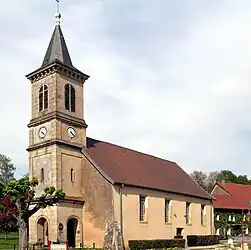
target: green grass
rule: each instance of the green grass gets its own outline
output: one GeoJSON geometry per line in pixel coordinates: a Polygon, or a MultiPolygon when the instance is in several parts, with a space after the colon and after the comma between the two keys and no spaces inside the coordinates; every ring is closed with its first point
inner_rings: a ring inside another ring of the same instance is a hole
{"type": "Polygon", "coordinates": [[[5,250],[9,249],[8,250],[14,249],[14,245],[15,245],[15,249],[19,248],[18,247],[18,233],[10,233],[8,234],[7,235],[7,239],[5,239],[5,235],[4,234],[0,234],[0,250],[7,249],[5,250]]]}
{"type": "MultiPolygon", "coordinates": [[[[241,247],[241,243],[236,243],[238,244],[234,244],[234,247],[241,247]]],[[[248,244],[248,246],[249,250],[251,250],[251,244],[248,244]]]]}

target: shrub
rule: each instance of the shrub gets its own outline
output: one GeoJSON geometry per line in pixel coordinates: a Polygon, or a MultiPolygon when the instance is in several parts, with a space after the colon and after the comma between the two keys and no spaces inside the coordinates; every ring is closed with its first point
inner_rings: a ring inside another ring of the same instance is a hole
{"type": "Polygon", "coordinates": [[[203,246],[214,245],[219,244],[219,242],[221,238],[219,235],[188,235],[187,238],[187,245],[190,246],[203,246]]]}
{"type": "Polygon", "coordinates": [[[175,248],[173,247],[185,248],[185,239],[167,239],[165,240],[159,239],[155,240],[129,240],[129,245],[130,249],[134,250],[143,249],[152,249],[169,248],[175,248]]]}

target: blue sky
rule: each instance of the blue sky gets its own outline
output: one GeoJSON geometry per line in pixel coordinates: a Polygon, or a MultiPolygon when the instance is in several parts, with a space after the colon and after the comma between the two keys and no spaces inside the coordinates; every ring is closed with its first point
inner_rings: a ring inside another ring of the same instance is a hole
{"type": "MultiPolygon", "coordinates": [[[[90,137],[115,143],[177,162],[183,168],[189,172],[196,170],[210,171],[222,169],[230,169],[239,174],[251,175],[249,151],[251,147],[251,1],[212,0],[208,1],[166,0],[104,0],[61,0],[61,9],[62,17],[61,24],[71,57],[75,66],[91,76],[85,85],[85,120],[89,126],[87,132],[90,137]]],[[[55,0],[12,0],[11,5],[4,0],[0,7],[0,79],[1,83],[0,100],[1,121],[0,126],[0,152],[12,158],[17,170],[17,176],[27,172],[28,162],[28,132],[27,125],[30,119],[31,111],[30,84],[24,75],[38,68],[41,64],[54,28],[55,0]]]]}

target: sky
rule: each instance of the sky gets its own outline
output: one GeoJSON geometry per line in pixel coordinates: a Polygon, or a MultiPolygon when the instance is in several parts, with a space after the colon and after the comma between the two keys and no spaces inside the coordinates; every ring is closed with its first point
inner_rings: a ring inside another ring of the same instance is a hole
{"type": "MultiPolygon", "coordinates": [[[[84,87],[85,103],[85,119],[88,125],[87,133],[89,137],[114,143],[176,162],[186,171],[201,170],[206,172],[230,168],[234,173],[251,175],[250,163],[251,132],[251,2],[242,0],[192,0],[136,0],[61,0],[60,11],[62,15],[61,26],[74,66],[90,76],[84,87]]],[[[31,118],[31,84],[24,76],[40,67],[55,25],[54,15],[56,7],[55,0],[11,0],[11,6],[9,1],[2,1],[0,8],[0,116],[0,152],[11,158],[17,169],[16,176],[20,177],[28,171],[28,130],[27,125],[31,118]]]]}

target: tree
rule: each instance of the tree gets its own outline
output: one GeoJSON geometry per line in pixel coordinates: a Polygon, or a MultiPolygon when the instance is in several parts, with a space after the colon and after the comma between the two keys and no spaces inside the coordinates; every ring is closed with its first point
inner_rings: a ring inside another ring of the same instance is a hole
{"type": "Polygon", "coordinates": [[[237,181],[236,182],[240,184],[251,184],[251,182],[248,178],[247,175],[240,175],[238,176],[237,177],[237,181]]]}
{"type": "Polygon", "coordinates": [[[48,206],[52,206],[60,200],[65,198],[65,194],[62,189],[56,190],[53,186],[45,188],[43,194],[39,197],[35,198],[35,191],[38,184],[38,179],[34,176],[30,181],[26,176],[18,180],[14,179],[10,181],[6,185],[3,190],[3,195],[10,198],[11,206],[15,205],[16,212],[8,209],[8,205],[2,203],[2,209],[8,214],[12,216],[17,220],[17,224],[19,231],[19,249],[22,250],[27,249],[28,245],[28,226],[29,218],[34,214],[40,209],[48,206]]]}
{"type": "Polygon", "coordinates": [[[7,221],[9,220],[5,221],[0,221],[0,232],[4,234],[5,235],[5,239],[7,239],[7,236],[9,232],[10,232],[13,227],[13,223],[12,225],[11,221],[7,221]]]}
{"type": "Polygon", "coordinates": [[[220,171],[212,171],[214,172],[210,172],[207,176],[207,190],[210,194],[216,182],[220,182],[222,179],[222,175],[220,171]]]}
{"type": "Polygon", "coordinates": [[[6,156],[2,154],[0,154],[0,183],[3,183],[1,184],[6,185],[10,180],[14,178],[14,174],[16,169],[11,161],[11,159],[6,156]]]}
{"type": "MultiPolygon", "coordinates": [[[[14,229],[16,226],[16,219],[11,215],[2,210],[0,210],[0,232],[1,232],[5,234],[5,238],[7,238],[7,235],[9,231],[14,229]]],[[[0,184],[0,203],[3,207],[3,205],[10,211],[12,211],[12,213],[16,214],[16,208],[15,206],[8,197],[3,195],[3,190],[4,186],[0,184]]]]}
{"type": "Polygon", "coordinates": [[[227,170],[223,170],[219,173],[221,173],[222,180],[224,180],[226,182],[234,183],[238,183],[238,177],[233,173],[231,172],[233,171],[227,170]]]}
{"type": "Polygon", "coordinates": [[[207,174],[201,171],[193,171],[190,176],[191,176],[191,178],[195,181],[205,190],[207,190],[207,174]]]}
{"type": "Polygon", "coordinates": [[[29,178],[29,173],[26,173],[22,176],[25,178],[29,178]]]}
{"type": "Polygon", "coordinates": [[[191,178],[195,180],[203,189],[210,193],[211,193],[212,190],[215,183],[224,181],[227,182],[241,184],[249,185],[251,184],[251,180],[248,179],[247,175],[235,175],[232,171],[228,170],[222,170],[220,171],[216,171],[208,173],[208,174],[201,171],[194,171],[190,174],[191,178]]]}

